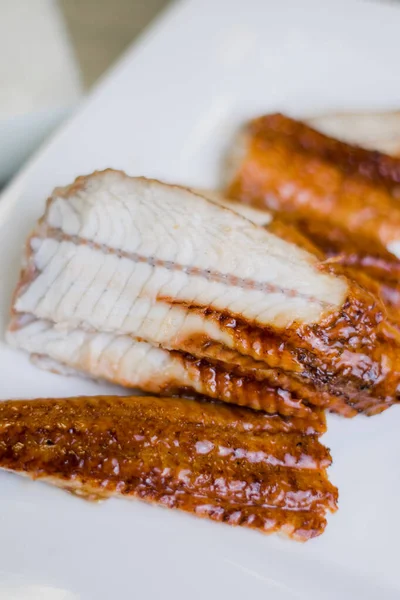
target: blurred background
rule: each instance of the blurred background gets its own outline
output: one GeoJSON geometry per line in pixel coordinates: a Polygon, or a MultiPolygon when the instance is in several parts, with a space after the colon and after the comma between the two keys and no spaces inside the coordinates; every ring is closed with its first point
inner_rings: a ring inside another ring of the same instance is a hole
{"type": "MultiPolygon", "coordinates": [[[[58,4],[64,20],[78,63],[84,88],[88,89],[107,68],[130,44],[135,38],[150,22],[171,0],[58,0],[58,4]]],[[[36,0],[26,0],[31,3],[36,0]]]]}
{"type": "MultiPolygon", "coordinates": [[[[0,189],[4,186],[37,148],[76,108],[96,82],[158,14],[176,0],[0,0],[0,189]]],[[[393,2],[400,0],[359,0],[366,2],[378,1],[393,2]]]]}
{"type": "Polygon", "coordinates": [[[67,118],[103,73],[121,54],[153,19],[169,4],[172,0],[0,0],[0,187],[5,184],[38,146],[61,122],[67,118]]]}

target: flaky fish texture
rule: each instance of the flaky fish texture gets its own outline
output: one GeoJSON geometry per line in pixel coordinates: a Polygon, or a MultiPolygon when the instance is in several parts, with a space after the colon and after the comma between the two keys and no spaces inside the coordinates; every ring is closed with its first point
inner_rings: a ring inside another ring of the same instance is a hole
{"type": "Polygon", "coordinates": [[[77,179],[73,185],[55,190],[38,225],[28,241],[23,272],[14,298],[12,319],[7,340],[43,361],[49,359],[63,366],[155,393],[191,393],[283,414],[310,415],[310,405],[324,406],[350,416],[362,411],[373,415],[397,400],[399,380],[399,343],[382,321],[382,307],[374,295],[344,277],[334,274],[330,265],[324,265],[317,256],[190,190],[109,170],[77,179]]]}
{"type": "MultiPolygon", "coordinates": [[[[328,256],[333,256],[345,266],[361,271],[374,280],[391,318],[397,319],[400,307],[400,158],[356,146],[328,137],[305,124],[276,113],[254,120],[240,136],[240,154],[235,150],[236,159],[228,193],[237,200],[258,209],[263,207],[293,224],[308,237],[328,256]]],[[[392,131],[394,145],[385,147],[396,154],[395,141],[399,142],[398,129],[398,112],[386,117],[360,116],[357,129],[350,116],[342,118],[350,124],[347,139],[358,139],[360,143],[379,144],[379,137],[376,130],[379,121],[383,138],[389,122],[395,121],[395,127],[392,131]],[[358,133],[363,124],[366,129],[364,136],[358,133]],[[364,142],[369,135],[370,142],[364,142]]],[[[336,131],[337,135],[345,138],[335,117],[314,121],[327,131],[336,131]]]]}
{"type": "Polygon", "coordinates": [[[316,412],[312,421],[257,413],[251,410],[177,398],[127,397],[100,397],[63,398],[0,402],[0,467],[26,476],[53,484],[89,499],[105,498],[113,496],[134,497],[234,525],[243,525],[268,533],[279,531],[297,540],[304,541],[322,533],[326,524],[326,512],[336,510],[338,492],[327,478],[325,469],[332,463],[329,452],[317,439],[325,429],[324,414],[316,412]]]}

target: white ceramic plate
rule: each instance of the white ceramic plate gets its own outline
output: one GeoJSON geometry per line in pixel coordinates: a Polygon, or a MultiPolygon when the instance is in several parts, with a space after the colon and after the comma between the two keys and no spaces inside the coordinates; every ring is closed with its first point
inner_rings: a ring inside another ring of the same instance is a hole
{"type": "MultiPolygon", "coordinates": [[[[400,6],[349,0],[270,0],[190,0],[176,4],[126,56],[93,94],[76,117],[43,149],[0,199],[0,313],[2,324],[6,320],[12,287],[16,281],[22,242],[43,208],[45,198],[55,185],[66,184],[79,174],[110,166],[136,174],[152,175],[207,187],[218,182],[222,154],[240,121],[252,115],[278,109],[298,115],[344,110],[399,108],[400,6]]],[[[400,571],[398,558],[400,486],[400,409],[393,408],[379,417],[350,420],[329,417],[329,431],[324,440],[331,448],[335,462],[329,474],[340,490],[340,511],[330,519],[325,535],[302,545],[279,538],[199,520],[183,514],[134,502],[113,500],[93,506],[44,484],[28,482],[10,474],[0,474],[0,599],[103,600],[134,598],[157,599],[249,598],[341,600],[399,599],[400,571]]],[[[44,373],[31,366],[25,356],[0,345],[0,397],[66,396],[111,389],[91,382],[44,373]]]]}

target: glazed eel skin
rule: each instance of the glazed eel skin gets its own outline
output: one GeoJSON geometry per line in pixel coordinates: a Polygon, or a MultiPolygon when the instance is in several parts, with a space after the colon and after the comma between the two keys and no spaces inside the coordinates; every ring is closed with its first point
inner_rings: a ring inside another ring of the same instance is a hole
{"type": "Polygon", "coordinates": [[[22,275],[15,294],[8,340],[54,370],[65,367],[151,393],[203,396],[284,415],[313,416],[312,406],[325,407],[350,417],[360,412],[376,414],[398,400],[400,345],[398,333],[385,321],[382,304],[372,293],[341,275],[314,255],[191,190],[109,170],[77,179],[71,186],[56,189],[47,204],[46,212],[28,241],[22,275]]]}
{"type": "MultiPolygon", "coordinates": [[[[234,151],[235,159],[234,172],[227,192],[230,197],[256,208],[266,208],[282,219],[294,225],[309,238],[328,256],[336,256],[336,262],[364,273],[374,281],[391,317],[397,320],[400,302],[400,158],[347,143],[327,136],[306,124],[279,114],[272,114],[253,120],[241,135],[239,145],[234,151]]],[[[397,137],[380,146],[398,154],[398,133],[397,137]]],[[[338,123],[315,119],[316,127],[320,123],[328,130],[340,130],[338,123]]],[[[359,133],[357,137],[371,145],[374,137],[359,133]]],[[[365,117],[358,127],[370,124],[372,118],[365,117]]],[[[391,116],[398,123],[398,113],[391,116]]],[[[375,123],[374,127],[388,126],[375,123]]]]}
{"type": "Polygon", "coordinates": [[[74,398],[0,402],[0,467],[36,479],[42,480],[89,499],[101,499],[114,496],[134,497],[234,525],[243,525],[268,533],[279,531],[297,540],[304,541],[322,533],[326,524],[326,511],[336,511],[338,491],[328,480],[325,469],[331,462],[329,451],[319,442],[318,437],[325,429],[324,415],[317,411],[311,421],[257,413],[251,410],[215,403],[172,398],[98,396],[74,398]]]}

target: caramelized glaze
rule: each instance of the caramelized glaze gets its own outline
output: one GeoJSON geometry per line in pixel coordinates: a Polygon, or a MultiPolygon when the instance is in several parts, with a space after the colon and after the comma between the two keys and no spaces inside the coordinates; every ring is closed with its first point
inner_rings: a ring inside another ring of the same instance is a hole
{"type": "MultiPolygon", "coordinates": [[[[227,368],[231,374],[240,373],[256,380],[261,380],[272,387],[290,392],[290,398],[286,405],[287,414],[296,414],[295,404],[297,399],[305,401],[297,404],[300,409],[308,403],[329,408],[346,416],[353,416],[359,412],[375,415],[397,401],[400,376],[400,335],[384,321],[385,310],[380,301],[369,291],[354,283],[350,285],[350,293],[341,310],[330,314],[318,324],[307,326],[294,324],[283,330],[270,330],[250,325],[238,319],[229,320],[237,352],[265,364],[267,368],[263,370],[259,368],[249,369],[230,363],[227,368]]],[[[208,318],[215,318],[221,327],[225,327],[228,316],[208,312],[208,318]]],[[[322,269],[342,270],[339,265],[321,264],[322,269]]],[[[281,411],[283,396],[275,406],[281,411]]],[[[255,401],[253,407],[257,408],[255,401]]]]}
{"type": "MultiPolygon", "coordinates": [[[[399,288],[400,263],[388,250],[388,244],[400,238],[400,210],[398,202],[400,165],[399,159],[362,149],[331,139],[302,123],[277,114],[256,119],[249,125],[246,153],[228,190],[229,196],[241,202],[274,212],[275,218],[268,228],[275,233],[305,248],[319,258],[322,267],[355,281],[347,300],[347,307],[351,306],[351,318],[348,310],[330,316],[323,324],[296,332],[307,344],[299,343],[306,353],[301,354],[309,365],[310,377],[326,379],[331,394],[343,393],[352,412],[363,410],[370,414],[380,411],[398,399],[399,335],[393,330],[400,327],[400,295],[399,288]],[[325,374],[332,371],[337,374],[336,382],[328,382],[325,374]],[[365,360],[360,362],[355,354],[364,354],[365,360]],[[317,356],[320,351],[325,352],[321,361],[317,356]],[[371,385],[375,390],[372,395],[368,390],[371,385]],[[316,352],[309,352],[310,344],[316,352]],[[360,374],[362,381],[355,382],[360,374]],[[331,349],[331,341],[337,351],[331,349]]],[[[307,367],[302,374],[307,376],[307,367]]]]}
{"type": "Polygon", "coordinates": [[[210,403],[173,398],[131,397],[83,397],[57,400],[9,401],[0,403],[0,467],[36,478],[42,479],[87,497],[132,496],[221,521],[248,526],[268,532],[280,530],[297,539],[304,540],[321,533],[326,525],[325,512],[336,510],[337,490],[327,480],[325,469],[331,462],[329,451],[317,440],[326,427],[323,414],[317,411],[312,420],[287,418],[257,413],[250,410],[210,403]]]}

